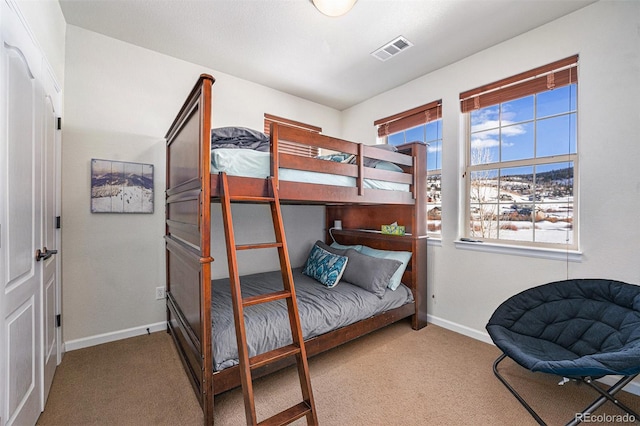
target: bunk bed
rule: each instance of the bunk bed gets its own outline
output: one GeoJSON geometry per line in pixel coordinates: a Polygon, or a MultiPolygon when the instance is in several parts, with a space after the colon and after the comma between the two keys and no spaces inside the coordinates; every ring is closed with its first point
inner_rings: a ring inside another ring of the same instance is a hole
{"type": "MultiPolygon", "coordinates": [[[[342,245],[364,245],[375,250],[411,252],[411,257],[402,276],[402,283],[411,294],[406,303],[350,324],[305,340],[307,356],[315,355],[402,319],[409,318],[413,328],[417,330],[427,325],[426,152],[426,145],[416,142],[399,146],[397,153],[273,123],[271,128],[269,150],[269,171],[282,204],[316,204],[325,206],[326,243],[334,241],[342,245]],[[350,164],[284,153],[277,150],[280,140],[316,147],[327,152],[345,153],[353,157],[350,164]],[[350,178],[351,184],[334,185],[298,182],[278,178],[287,170],[337,175],[350,178]],[[406,235],[387,235],[380,232],[381,225],[396,222],[406,226],[406,235]],[[395,164],[400,171],[392,171],[366,166],[367,158],[395,164]],[[370,188],[367,182],[372,180],[389,182],[400,186],[400,190],[370,188]],[[330,229],[336,219],[342,221],[342,229],[330,229]]],[[[237,366],[216,369],[213,355],[212,305],[220,296],[212,291],[211,268],[211,244],[225,244],[211,241],[211,214],[210,203],[219,202],[221,190],[218,173],[212,173],[211,156],[211,104],[213,77],[203,74],[197,81],[167,133],[166,174],[166,224],[165,228],[167,293],[167,327],[204,412],[205,423],[213,424],[214,396],[240,385],[240,375],[237,366]]],[[[267,179],[228,175],[228,188],[235,195],[268,196],[267,179]]],[[[253,372],[254,379],[287,366],[292,362],[275,362],[253,372]]]]}

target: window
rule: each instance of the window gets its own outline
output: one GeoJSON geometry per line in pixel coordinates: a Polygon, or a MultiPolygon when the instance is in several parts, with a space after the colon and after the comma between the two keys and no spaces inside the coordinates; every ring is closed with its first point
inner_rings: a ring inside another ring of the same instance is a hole
{"type": "Polygon", "coordinates": [[[386,143],[396,146],[411,142],[418,141],[428,144],[427,153],[427,228],[430,235],[437,237],[441,236],[441,182],[442,122],[442,101],[438,100],[411,110],[378,120],[373,123],[378,126],[378,136],[386,139],[386,143]]]}
{"type": "Polygon", "coordinates": [[[467,114],[468,126],[466,170],[467,227],[464,236],[476,239],[546,247],[577,248],[575,191],[578,165],[577,150],[577,66],[578,56],[574,56],[465,93],[460,94],[462,112],[467,114]]]}
{"type": "MultiPolygon", "coordinates": [[[[322,133],[322,128],[276,116],[265,113],[264,116],[264,133],[268,135],[270,134],[270,127],[273,122],[299,128],[317,133],[322,133]]],[[[286,141],[279,141],[279,151],[285,153],[309,157],[313,157],[317,156],[319,152],[319,148],[286,141]]]]}

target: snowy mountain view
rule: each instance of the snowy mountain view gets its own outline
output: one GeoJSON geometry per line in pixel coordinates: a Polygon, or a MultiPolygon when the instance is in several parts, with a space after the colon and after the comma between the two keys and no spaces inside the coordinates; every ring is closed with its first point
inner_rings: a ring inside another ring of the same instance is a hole
{"type": "Polygon", "coordinates": [[[473,173],[471,179],[470,235],[483,238],[522,241],[531,241],[558,244],[573,244],[573,167],[566,167],[538,173],[518,173],[507,174],[505,169],[500,170],[503,175],[499,178],[488,171],[473,173]]]}
{"type": "Polygon", "coordinates": [[[92,162],[91,191],[91,206],[92,212],[116,213],[153,213],[153,165],[134,163],[118,162],[106,160],[94,160],[92,162]]]}

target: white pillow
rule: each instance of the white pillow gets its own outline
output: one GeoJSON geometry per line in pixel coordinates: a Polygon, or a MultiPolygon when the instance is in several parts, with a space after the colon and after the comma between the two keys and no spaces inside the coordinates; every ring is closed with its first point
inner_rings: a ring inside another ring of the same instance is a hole
{"type": "Polygon", "coordinates": [[[334,242],[329,246],[331,247],[342,250],[353,249],[359,252],[361,252],[363,247],[362,245],[342,245],[336,242],[334,242]]]}

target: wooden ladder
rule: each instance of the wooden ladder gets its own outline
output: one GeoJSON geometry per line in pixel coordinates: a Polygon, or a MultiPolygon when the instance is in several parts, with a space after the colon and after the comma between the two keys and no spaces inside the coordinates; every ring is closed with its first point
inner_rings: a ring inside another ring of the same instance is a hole
{"type": "Polygon", "coordinates": [[[271,177],[267,178],[269,196],[265,197],[231,195],[226,173],[220,172],[221,199],[223,222],[226,240],[228,263],[239,359],[239,364],[247,424],[252,425],[285,425],[306,416],[308,425],[317,425],[318,423],[312,392],[308,364],[297,304],[294,285],[286,242],[278,194],[271,177]],[[295,355],[303,401],[259,423],[257,421],[251,371],[267,364],[295,355]],[[282,299],[286,301],[293,343],[249,358],[243,310],[248,306],[276,301],[282,299]],[[283,291],[242,298],[237,258],[237,250],[277,248],[283,280],[283,291]],[[266,203],[270,204],[276,242],[239,245],[235,244],[231,207],[233,201],[252,203],[266,203]]]}

